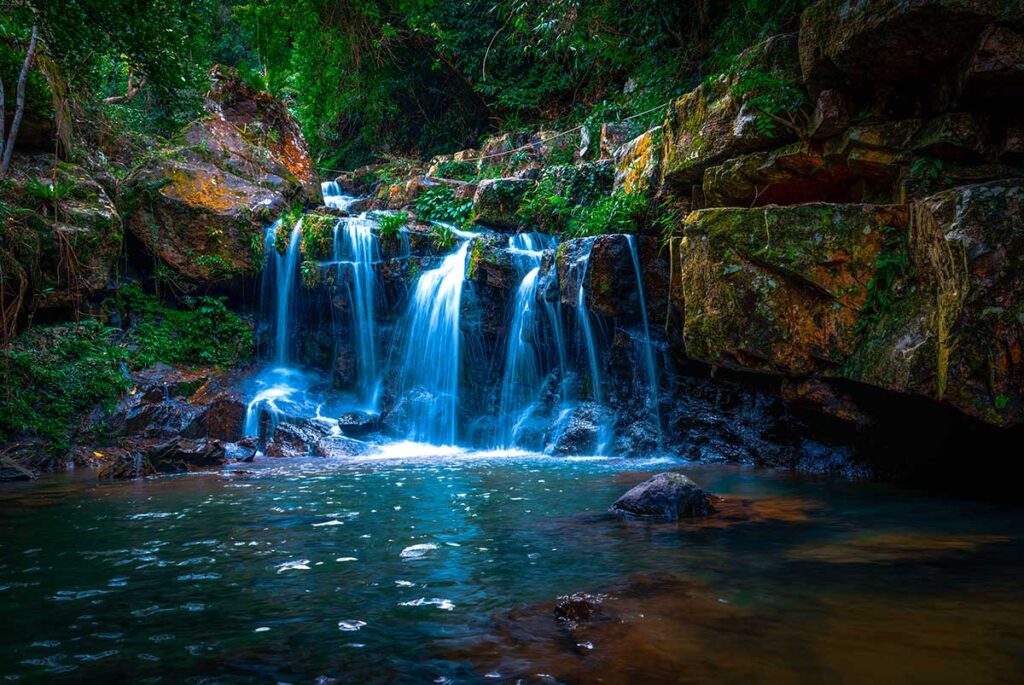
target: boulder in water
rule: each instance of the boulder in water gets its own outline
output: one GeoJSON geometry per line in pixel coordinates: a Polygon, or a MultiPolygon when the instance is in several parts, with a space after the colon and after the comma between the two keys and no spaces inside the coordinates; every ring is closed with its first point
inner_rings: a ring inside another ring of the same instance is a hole
{"type": "Polygon", "coordinates": [[[678,473],[667,472],[658,474],[631,489],[616,501],[611,508],[613,512],[637,518],[672,521],[682,518],[691,518],[707,516],[715,511],[708,494],[686,476],[678,473]]]}
{"type": "Polygon", "coordinates": [[[312,451],[314,456],[330,458],[352,457],[364,454],[370,449],[367,443],[340,435],[329,435],[319,440],[313,447],[312,451]]]}
{"type": "Polygon", "coordinates": [[[225,445],[218,440],[206,439],[190,439],[178,437],[154,446],[146,455],[146,459],[155,471],[162,473],[184,472],[201,469],[219,468],[227,463],[225,445]]]}
{"type": "Polygon", "coordinates": [[[328,431],[326,427],[315,421],[307,419],[297,419],[283,422],[276,427],[271,440],[266,448],[265,453],[268,457],[301,457],[308,456],[312,448],[319,440],[327,435],[328,431]]]}
{"type": "Polygon", "coordinates": [[[572,628],[595,617],[600,611],[601,604],[606,595],[578,592],[572,594],[559,597],[553,612],[558,622],[572,628]]]}
{"type": "Polygon", "coordinates": [[[341,431],[345,436],[352,437],[361,437],[380,430],[381,426],[380,416],[367,412],[355,411],[342,414],[338,420],[338,424],[341,431]]]}

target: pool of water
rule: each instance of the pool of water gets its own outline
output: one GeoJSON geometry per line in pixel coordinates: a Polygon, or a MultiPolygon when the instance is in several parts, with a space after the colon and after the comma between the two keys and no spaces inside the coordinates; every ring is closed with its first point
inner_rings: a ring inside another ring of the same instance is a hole
{"type": "Polygon", "coordinates": [[[410,445],[382,457],[343,462],[322,460],[266,461],[223,472],[125,483],[99,483],[84,474],[0,488],[0,678],[32,682],[550,682],[979,683],[1024,681],[1024,546],[1020,541],[1024,512],[1001,505],[937,498],[888,486],[828,482],[763,471],[685,465],[669,459],[625,460],[423,450],[410,445]],[[704,523],[660,524],[621,520],[605,512],[621,493],[655,471],[680,469],[722,497],[719,514],[704,523]],[[558,622],[553,612],[558,596],[586,591],[605,597],[597,617],[576,627],[558,622]]]}

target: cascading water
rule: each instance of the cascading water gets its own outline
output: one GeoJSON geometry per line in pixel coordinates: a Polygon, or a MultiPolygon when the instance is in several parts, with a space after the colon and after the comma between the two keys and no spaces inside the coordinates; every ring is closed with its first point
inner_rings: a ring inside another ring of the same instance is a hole
{"type": "Polygon", "coordinates": [[[468,251],[473,240],[468,239],[453,253],[445,258],[439,267],[422,273],[417,281],[406,316],[406,350],[401,371],[402,401],[406,403],[404,410],[409,439],[439,445],[452,445],[456,444],[459,391],[460,357],[460,308],[468,251]]]}
{"type": "Polygon", "coordinates": [[[320,183],[325,207],[347,210],[360,198],[343,193],[337,182],[332,181],[320,183]]]}
{"type": "Polygon", "coordinates": [[[378,379],[375,334],[375,281],[374,264],[379,258],[378,242],[372,231],[375,223],[364,214],[339,220],[334,229],[334,258],[337,263],[339,283],[345,282],[343,270],[350,270],[352,276],[350,297],[352,315],[351,320],[356,352],[358,388],[361,399],[368,404],[368,409],[375,409],[377,402],[378,379]]]}
{"type": "Polygon", "coordinates": [[[628,244],[633,264],[644,336],[641,344],[647,383],[648,394],[647,407],[653,414],[658,427],[659,443],[661,438],[661,425],[658,404],[658,381],[652,341],[650,334],[649,323],[639,258],[635,236],[627,234],[626,239],[628,244]]]}
{"type": "MultiPolygon", "coordinates": [[[[576,318],[579,335],[589,368],[590,397],[598,405],[604,405],[603,379],[601,373],[597,345],[585,296],[585,285],[591,254],[595,240],[589,239],[584,254],[579,258],[573,268],[578,282],[576,308],[576,318]]],[[[598,433],[596,454],[604,454],[610,445],[612,434],[612,426],[610,421],[602,421],[598,433]]]]}
{"type": "Polygon", "coordinates": [[[301,218],[292,229],[285,255],[281,257],[271,242],[271,248],[276,256],[276,269],[277,279],[276,288],[275,363],[279,366],[288,366],[290,340],[289,331],[289,321],[295,277],[298,270],[302,222],[301,218]]]}
{"type": "Polygon", "coordinates": [[[539,356],[539,348],[542,343],[538,338],[539,332],[538,304],[536,297],[543,252],[542,240],[534,234],[519,234],[509,238],[509,249],[520,273],[525,271],[512,303],[512,315],[499,405],[498,426],[498,442],[501,447],[508,448],[515,446],[520,423],[527,418],[544,382],[539,356]]]}

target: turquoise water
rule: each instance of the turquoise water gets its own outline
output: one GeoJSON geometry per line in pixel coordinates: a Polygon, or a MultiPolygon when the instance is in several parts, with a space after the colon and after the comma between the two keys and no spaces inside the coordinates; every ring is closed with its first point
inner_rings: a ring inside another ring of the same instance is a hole
{"type": "Polygon", "coordinates": [[[1021,682],[1024,677],[1024,548],[1019,539],[1024,513],[998,505],[943,499],[886,486],[825,482],[769,472],[683,465],[670,460],[583,459],[455,453],[331,462],[324,460],[271,461],[212,474],[101,484],[84,474],[0,488],[0,679],[28,682],[434,682],[688,682],[1021,682]],[[727,496],[720,515],[702,525],[625,522],[604,512],[621,493],[656,470],[683,469],[710,491],[727,496]],[[608,617],[575,633],[558,624],[551,612],[557,596],[579,591],[610,594],[608,617]]]}

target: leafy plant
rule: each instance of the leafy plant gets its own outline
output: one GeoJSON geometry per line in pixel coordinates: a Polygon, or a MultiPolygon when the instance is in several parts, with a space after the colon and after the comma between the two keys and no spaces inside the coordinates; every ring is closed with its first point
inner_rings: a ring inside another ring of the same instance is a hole
{"type": "Polygon", "coordinates": [[[116,305],[123,317],[132,322],[126,337],[126,343],[134,347],[131,357],[131,365],[138,367],[145,367],[160,362],[171,364],[199,364],[226,367],[249,360],[253,353],[253,335],[251,327],[240,317],[228,309],[223,298],[201,297],[186,297],[183,309],[165,306],[155,297],[146,293],[135,284],[121,288],[116,297],[116,305]]]}
{"type": "Polygon", "coordinates": [[[429,221],[441,221],[451,223],[462,228],[471,222],[473,210],[472,200],[459,200],[455,198],[453,189],[445,185],[437,185],[426,190],[417,197],[416,208],[418,217],[422,220],[429,221]]]}
{"type": "Polygon", "coordinates": [[[47,439],[47,449],[54,455],[65,453],[70,446],[69,433],[81,418],[98,406],[109,412],[129,385],[120,365],[128,358],[127,351],[111,342],[117,332],[91,319],[78,324],[30,329],[0,353],[3,358],[4,389],[0,394],[0,436],[10,439],[21,434],[33,435],[47,439]]]}
{"type": "Polygon", "coordinates": [[[456,243],[456,238],[451,228],[447,225],[435,224],[430,227],[430,234],[435,247],[439,251],[447,251],[453,248],[456,243]]]}
{"type": "Polygon", "coordinates": [[[74,180],[64,180],[58,179],[53,182],[48,182],[33,178],[28,178],[22,186],[25,192],[39,200],[55,205],[59,204],[61,200],[68,196],[74,188],[76,184],[74,180]]]}
{"type": "Polygon", "coordinates": [[[878,322],[894,301],[895,297],[895,287],[899,279],[907,273],[909,264],[905,232],[896,227],[884,227],[883,248],[876,258],[875,272],[867,287],[866,298],[857,320],[856,331],[859,336],[865,333],[878,322]]]}
{"type": "Polygon", "coordinates": [[[393,240],[399,237],[404,227],[408,224],[409,218],[408,214],[404,212],[399,212],[390,214],[383,214],[379,216],[378,223],[379,232],[381,237],[386,240],[393,240]]]}
{"type": "Polygon", "coordinates": [[[638,231],[646,224],[650,209],[650,199],[641,194],[613,193],[590,205],[585,205],[574,208],[566,234],[572,237],[581,237],[612,233],[633,233],[638,231]]]}
{"type": "Polygon", "coordinates": [[[320,283],[321,273],[319,264],[316,260],[310,259],[304,259],[300,265],[300,273],[303,286],[307,288],[313,288],[320,283]]]}
{"type": "Polygon", "coordinates": [[[746,64],[740,64],[738,70],[737,78],[732,88],[733,96],[740,101],[745,101],[755,114],[754,124],[759,134],[769,138],[778,136],[778,125],[790,130],[802,138],[806,135],[808,120],[807,110],[808,98],[800,82],[796,79],[779,70],[766,70],[746,64]]]}

